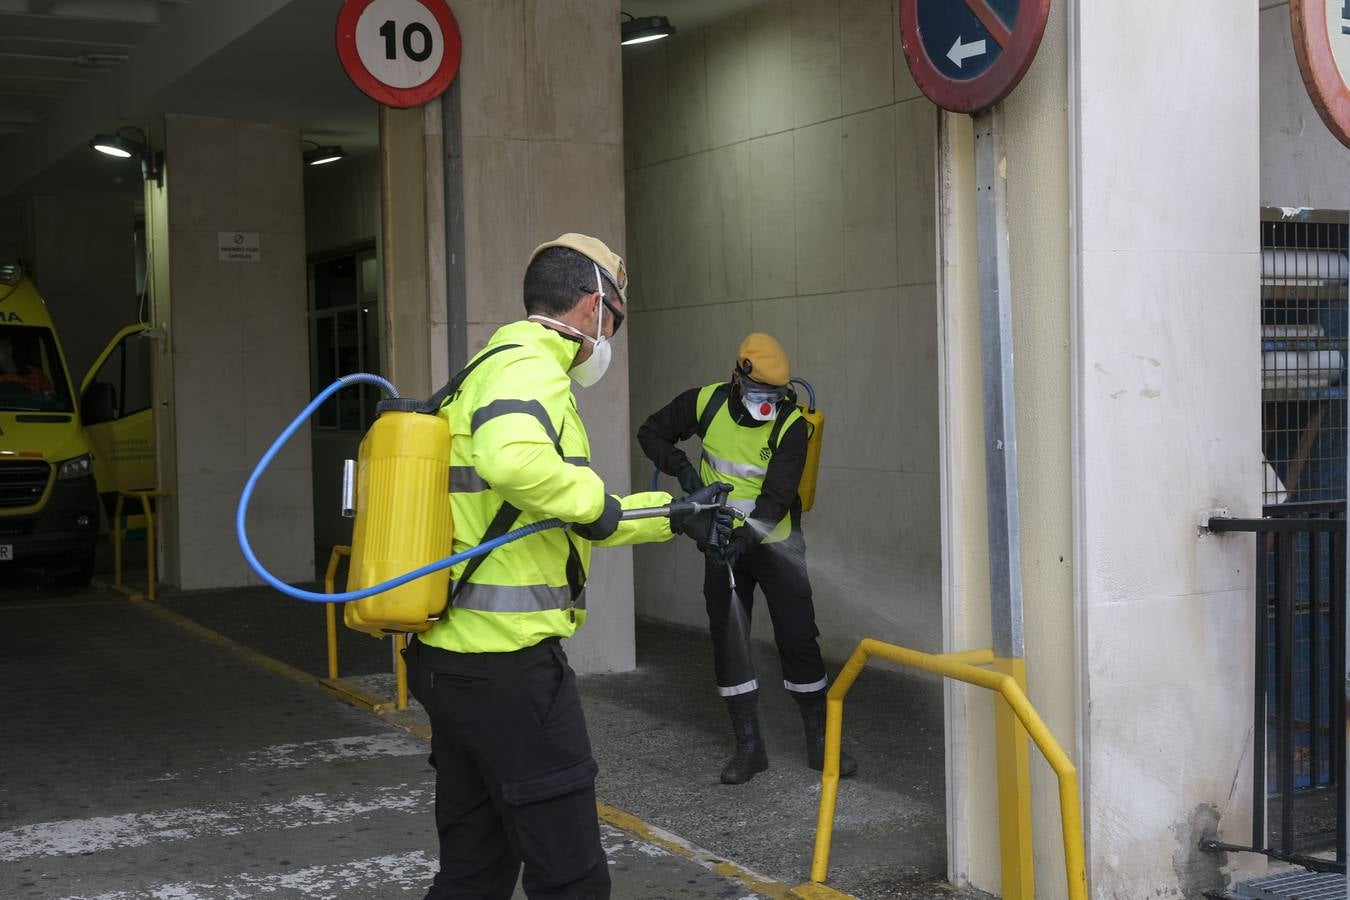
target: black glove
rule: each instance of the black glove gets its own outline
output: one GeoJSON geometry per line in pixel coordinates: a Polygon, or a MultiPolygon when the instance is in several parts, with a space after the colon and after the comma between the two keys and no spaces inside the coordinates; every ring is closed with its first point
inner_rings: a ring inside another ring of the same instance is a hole
{"type": "Polygon", "coordinates": [[[590,541],[602,541],[613,535],[620,524],[622,512],[622,508],[618,499],[611,495],[606,495],[604,508],[600,516],[591,523],[583,524],[574,524],[571,529],[573,533],[590,541]]]}
{"type": "Polygon", "coordinates": [[[701,549],[720,549],[730,535],[733,527],[733,515],[729,507],[722,505],[715,509],[696,511],[693,505],[722,504],[733,489],[732,485],[724,483],[714,483],[670,504],[670,529],[673,534],[683,534],[694,540],[701,549]]]}
{"type": "Polygon", "coordinates": [[[734,530],[728,541],[722,549],[720,554],[722,561],[734,569],[738,562],[758,544],[759,540],[752,527],[744,526],[734,530]]]}
{"type": "Polygon", "coordinates": [[[703,482],[698,472],[691,463],[686,462],[677,474],[678,481],[684,491],[688,495],[692,495],[704,488],[703,482]]]}

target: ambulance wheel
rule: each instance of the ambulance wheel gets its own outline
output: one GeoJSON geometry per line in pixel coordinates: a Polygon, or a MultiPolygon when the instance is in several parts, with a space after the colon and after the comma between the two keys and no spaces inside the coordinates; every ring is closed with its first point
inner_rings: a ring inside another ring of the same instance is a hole
{"type": "Polygon", "coordinates": [[[96,553],[91,549],[86,556],[82,558],[74,569],[63,573],[54,579],[57,584],[64,587],[88,587],[94,575],[96,559],[96,553]]]}

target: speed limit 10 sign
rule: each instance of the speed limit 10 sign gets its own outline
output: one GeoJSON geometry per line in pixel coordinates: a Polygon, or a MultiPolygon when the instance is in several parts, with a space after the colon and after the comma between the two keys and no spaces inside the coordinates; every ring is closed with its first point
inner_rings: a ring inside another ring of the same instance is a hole
{"type": "Polygon", "coordinates": [[[461,36],[454,16],[444,0],[346,0],[338,16],[336,37],[338,53],[344,69],[355,85],[374,100],[389,106],[405,108],[424,104],[443,93],[457,74],[461,56],[461,36]]]}

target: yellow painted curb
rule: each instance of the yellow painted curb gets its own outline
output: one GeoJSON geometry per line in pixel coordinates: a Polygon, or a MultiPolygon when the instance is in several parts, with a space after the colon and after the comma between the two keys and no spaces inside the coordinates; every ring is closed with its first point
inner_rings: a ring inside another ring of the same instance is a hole
{"type": "MultiPolygon", "coordinates": [[[[431,738],[431,728],[415,716],[395,709],[393,700],[378,698],[340,679],[332,680],[318,677],[260,653],[182,615],[134,596],[133,604],[144,612],[183,629],[256,665],[296,682],[319,687],[342,701],[374,713],[389,722],[429,742],[431,738]]],[[[718,856],[620,809],[598,800],[597,811],[600,818],[616,828],[677,855],[692,861],[723,877],[738,880],[748,889],[771,900],[856,900],[852,896],[817,883],[808,883],[794,887],[762,875],[718,856]]]]}
{"type": "Polygon", "coordinates": [[[670,852],[695,862],[723,877],[738,880],[748,889],[762,896],[776,900],[854,900],[851,896],[819,884],[807,884],[794,887],[724,859],[692,844],[672,833],[648,823],[629,813],[602,802],[597,802],[598,816],[611,825],[670,852]]]}
{"type": "Polygon", "coordinates": [[[797,900],[857,900],[853,896],[839,891],[819,883],[809,882],[790,889],[788,896],[797,900]]]}

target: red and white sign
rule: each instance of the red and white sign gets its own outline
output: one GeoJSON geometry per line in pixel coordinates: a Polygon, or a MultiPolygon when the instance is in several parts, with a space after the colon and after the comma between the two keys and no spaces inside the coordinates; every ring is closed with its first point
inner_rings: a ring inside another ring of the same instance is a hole
{"type": "Polygon", "coordinates": [[[445,0],[345,0],[337,21],[336,41],[339,57],[346,72],[356,86],[373,99],[388,106],[406,108],[427,103],[445,91],[453,81],[460,64],[462,45],[458,25],[445,0]]]}
{"type": "Polygon", "coordinates": [[[1344,144],[1350,147],[1350,0],[1291,0],[1290,11],[1294,47],[1304,82],[1313,103],[1329,130],[1344,144]]]}

